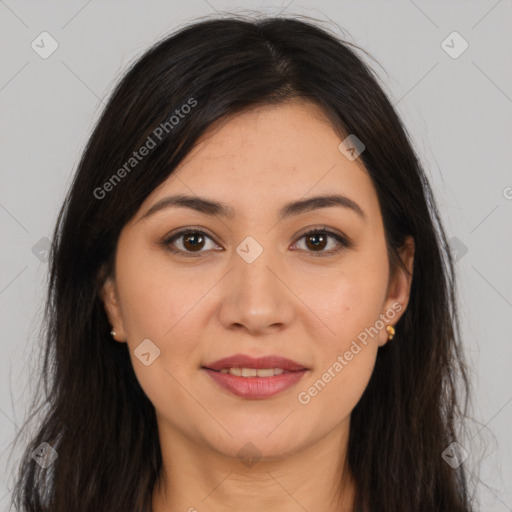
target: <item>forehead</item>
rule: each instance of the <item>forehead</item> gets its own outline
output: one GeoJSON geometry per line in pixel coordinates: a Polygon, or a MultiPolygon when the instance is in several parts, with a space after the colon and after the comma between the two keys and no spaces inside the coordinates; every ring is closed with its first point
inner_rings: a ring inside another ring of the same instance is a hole
{"type": "Polygon", "coordinates": [[[364,204],[370,215],[378,209],[376,195],[370,178],[360,159],[350,161],[338,148],[344,137],[336,131],[320,107],[310,102],[296,100],[284,104],[260,106],[220,120],[209,127],[190,152],[165,182],[146,199],[143,206],[147,208],[169,194],[181,193],[212,198],[232,206],[238,216],[253,216],[265,206],[266,211],[274,204],[277,208],[292,200],[325,194],[342,194],[364,204]]]}

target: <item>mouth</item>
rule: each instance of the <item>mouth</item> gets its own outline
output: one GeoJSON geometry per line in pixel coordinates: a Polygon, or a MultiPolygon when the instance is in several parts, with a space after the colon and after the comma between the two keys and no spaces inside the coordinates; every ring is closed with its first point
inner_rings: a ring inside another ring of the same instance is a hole
{"type": "Polygon", "coordinates": [[[236,355],[213,362],[201,367],[220,387],[240,397],[248,399],[262,399],[269,398],[289,388],[298,382],[309,369],[301,364],[286,358],[274,355],[255,358],[241,354],[236,355]]]}

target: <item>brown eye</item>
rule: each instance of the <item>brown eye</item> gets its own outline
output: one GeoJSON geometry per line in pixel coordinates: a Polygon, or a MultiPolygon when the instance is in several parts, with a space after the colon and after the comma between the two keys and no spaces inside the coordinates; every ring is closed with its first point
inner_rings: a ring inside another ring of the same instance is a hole
{"type": "Polygon", "coordinates": [[[184,256],[194,256],[196,252],[198,256],[204,252],[208,252],[207,249],[213,249],[217,247],[210,236],[201,231],[188,229],[190,230],[184,230],[171,236],[163,241],[161,244],[172,252],[178,253],[184,256]],[[212,247],[207,247],[209,240],[211,243],[212,247]]]}
{"type": "Polygon", "coordinates": [[[299,240],[305,240],[305,251],[315,256],[328,256],[338,253],[344,249],[352,247],[352,243],[343,236],[325,229],[325,228],[320,229],[316,228],[309,231],[301,236],[299,240]],[[330,243],[330,239],[334,241],[334,243],[331,242],[331,247],[326,250],[330,243]]]}

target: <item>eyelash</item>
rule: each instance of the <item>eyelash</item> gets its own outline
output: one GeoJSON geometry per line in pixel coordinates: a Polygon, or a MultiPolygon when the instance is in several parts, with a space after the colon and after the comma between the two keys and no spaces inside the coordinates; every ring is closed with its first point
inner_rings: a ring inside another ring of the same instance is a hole
{"type": "MultiPolygon", "coordinates": [[[[318,234],[324,234],[338,241],[339,245],[334,249],[327,251],[307,251],[314,257],[325,257],[337,254],[346,249],[352,248],[353,244],[344,237],[327,229],[325,226],[320,228],[313,228],[302,234],[298,240],[302,240],[305,237],[318,234]]],[[[188,252],[176,248],[172,246],[173,242],[182,236],[188,234],[195,234],[202,235],[213,241],[213,239],[206,233],[200,230],[193,228],[189,228],[180,231],[164,239],[161,243],[165,248],[173,253],[181,255],[185,257],[199,257],[200,254],[207,251],[188,252]]]]}

